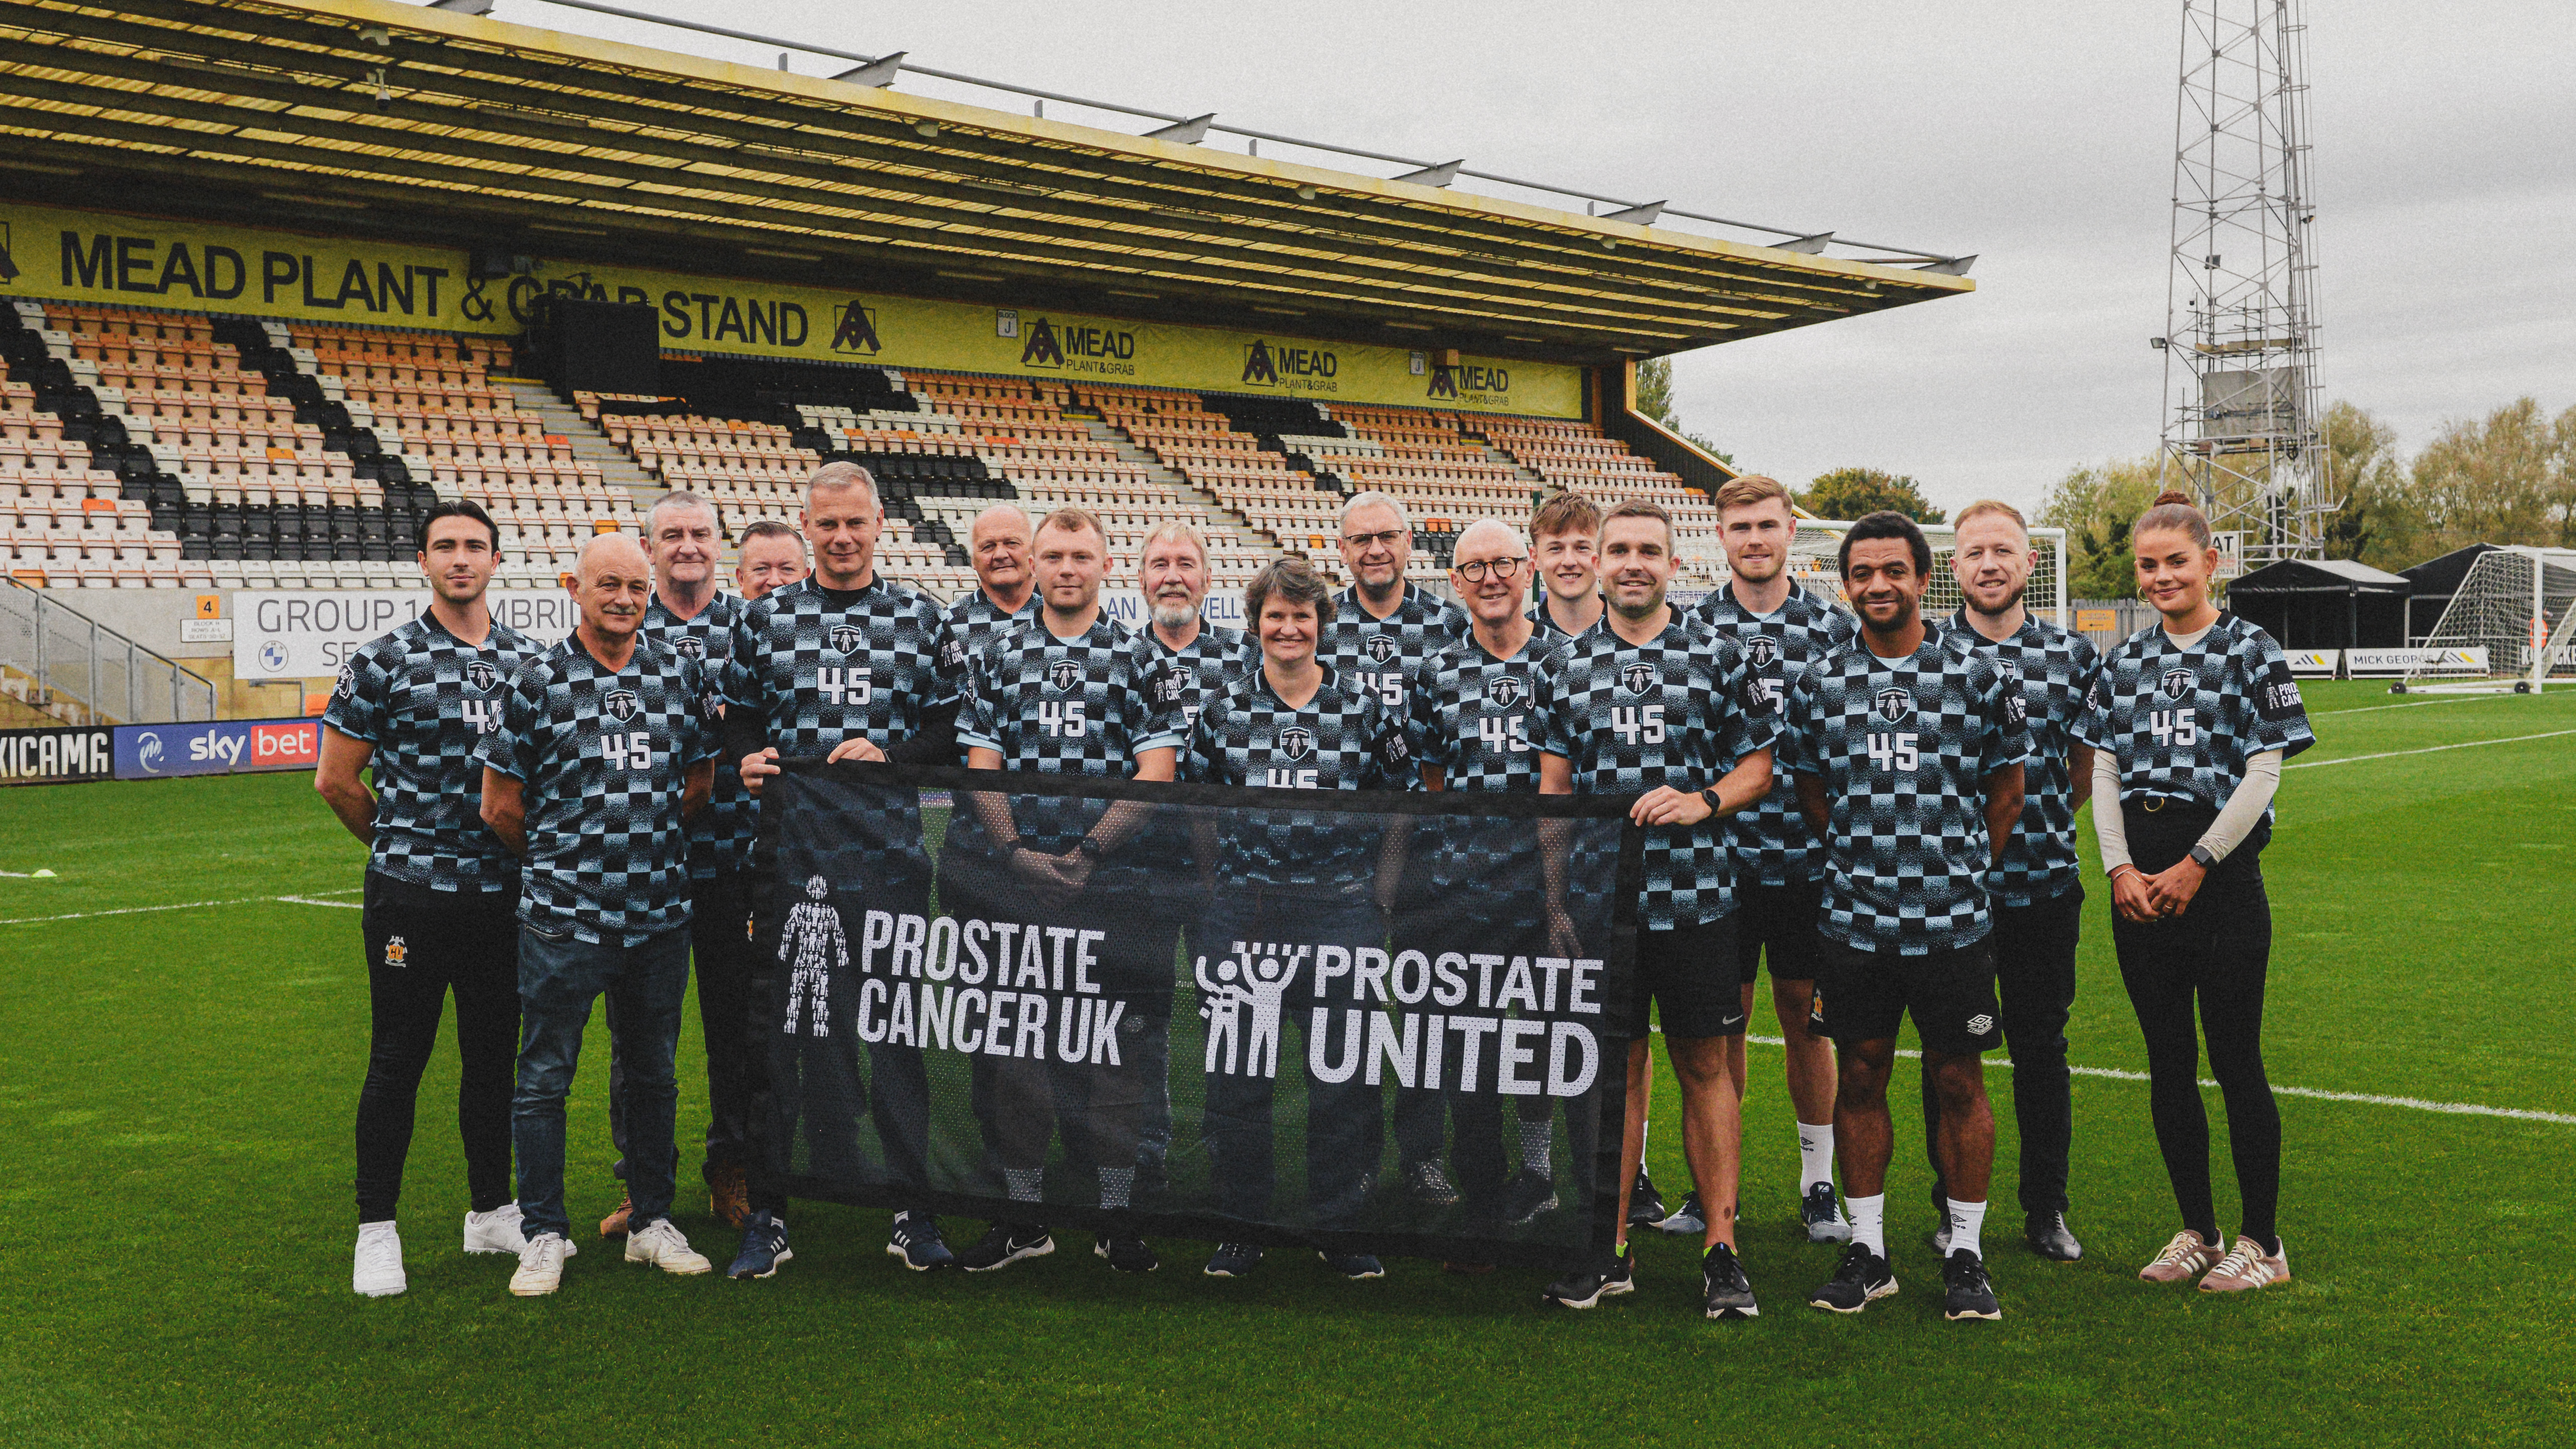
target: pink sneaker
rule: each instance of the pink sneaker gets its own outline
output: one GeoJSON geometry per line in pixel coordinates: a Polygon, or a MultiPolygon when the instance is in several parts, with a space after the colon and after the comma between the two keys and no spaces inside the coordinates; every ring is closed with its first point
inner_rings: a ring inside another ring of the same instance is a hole
{"type": "Polygon", "coordinates": [[[2241,1234],[2232,1249],[2200,1283],[2200,1291],[2218,1293],[2250,1291],[2290,1281],[2284,1241],[2281,1253],[2267,1255],[2255,1239],[2241,1234]]]}
{"type": "Polygon", "coordinates": [[[2140,1271],[2140,1279],[2153,1283],[2169,1283],[2186,1281],[2208,1271],[2221,1260],[2225,1249],[2223,1237],[2217,1244],[2206,1241],[2195,1230],[2185,1229],[2174,1236],[2154,1260],[2140,1271]]]}

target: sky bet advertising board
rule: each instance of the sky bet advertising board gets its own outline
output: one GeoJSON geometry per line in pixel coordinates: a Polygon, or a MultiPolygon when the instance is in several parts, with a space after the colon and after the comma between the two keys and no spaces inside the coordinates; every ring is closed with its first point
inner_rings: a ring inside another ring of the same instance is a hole
{"type": "Polygon", "coordinates": [[[119,726],[115,731],[114,756],[117,779],[143,779],[291,770],[312,770],[318,762],[318,721],[305,719],[119,726]]]}

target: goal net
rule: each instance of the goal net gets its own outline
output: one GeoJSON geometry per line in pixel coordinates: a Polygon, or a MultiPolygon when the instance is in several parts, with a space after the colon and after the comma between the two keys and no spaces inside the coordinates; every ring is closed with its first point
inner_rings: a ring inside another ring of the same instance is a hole
{"type": "Polygon", "coordinates": [[[2570,639],[2570,621],[2576,619],[2576,551],[2515,546],[2497,549],[2477,559],[2406,674],[2401,687],[2407,691],[2461,689],[2537,689],[2551,681],[2576,681],[2576,642],[2570,639]]]}

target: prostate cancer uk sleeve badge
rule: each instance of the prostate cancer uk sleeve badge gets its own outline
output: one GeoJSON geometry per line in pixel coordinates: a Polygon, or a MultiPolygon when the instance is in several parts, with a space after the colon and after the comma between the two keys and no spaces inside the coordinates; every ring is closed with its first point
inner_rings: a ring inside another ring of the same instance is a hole
{"type": "Polygon", "coordinates": [[[759,1159],[792,1196],[1138,1233],[1554,1266],[1615,1239],[1641,841],[1620,798],[1330,792],[1192,786],[876,764],[791,762],[765,790],[757,855],[754,1000],[764,1066],[754,1112],[759,1159]]]}

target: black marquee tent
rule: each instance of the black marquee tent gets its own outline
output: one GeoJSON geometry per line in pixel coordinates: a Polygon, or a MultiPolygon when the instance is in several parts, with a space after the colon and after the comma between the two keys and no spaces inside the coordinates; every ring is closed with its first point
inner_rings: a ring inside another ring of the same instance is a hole
{"type": "Polygon", "coordinates": [[[2228,586],[2227,607],[2268,632],[2287,650],[2404,647],[2409,582],[2405,577],[2347,560],[2294,560],[2275,563],[2245,574],[2228,586]]]}

